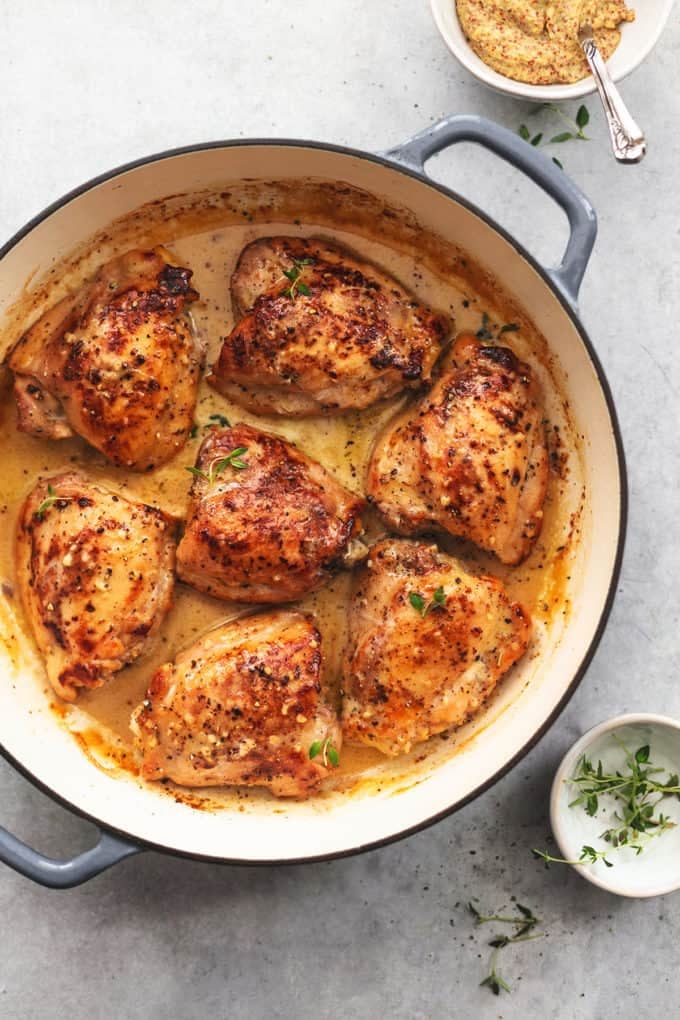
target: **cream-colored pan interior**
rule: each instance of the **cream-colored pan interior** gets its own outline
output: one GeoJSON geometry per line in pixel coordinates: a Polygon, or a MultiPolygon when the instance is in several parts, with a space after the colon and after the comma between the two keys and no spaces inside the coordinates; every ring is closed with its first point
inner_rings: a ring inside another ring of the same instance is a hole
{"type": "MultiPolygon", "coordinates": [[[[229,327],[228,277],[241,246],[261,234],[285,232],[334,237],[387,268],[436,308],[455,316],[457,328],[478,328],[483,311],[495,321],[519,324],[507,340],[541,375],[555,467],[544,535],[527,566],[509,572],[463,546],[451,546],[476,567],[504,575],[514,594],[530,604],[536,624],[532,650],[504,681],[484,712],[465,728],[391,763],[372,752],[345,751],[342,766],[321,796],[304,803],[276,801],[262,791],[186,792],[142,783],[136,776],[124,722],[154,666],[205,628],[240,610],[180,590],[163,646],[116,679],[108,690],[87,695],[74,709],[56,705],[21,618],[11,578],[12,517],[21,498],[38,477],[85,455],[81,441],[44,445],[14,432],[10,388],[3,390],[2,436],[5,462],[4,525],[0,549],[1,623],[0,744],[38,781],[83,812],[138,839],[189,853],[251,861],[296,859],[353,850],[413,828],[471,795],[511,762],[547,723],[571,686],[592,643],[607,602],[620,533],[620,471],[612,422],[597,374],[576,326],[539,273],[493,228],[460,203],[405,174],[349,154],[307,147],[248,145],[194,151],[144,165],[107,180],[60,207],[20,240],[0,262],[0,343],[5,351],[32,317],[112,255],[134,246],[164,242],[192,269],[203,301],[196,311],[196,323],[213,351],[229,327]]],[[[357,489],[376,429],[396,408],[395,402],[362,415],[309,423],[259,422],[290,437],[357,489]]],[[[181,513],[190,479],[183,470],[196,454],[193,444],[155,476],[129,476],[88,455],[87,469],[111,484],[181,513]]],[[[347,578],[341,575],[328,590],[305,601],[322,621],[331,674],[343,636],[347,578]]],[[[255,420],[204,387],[196,416],[200,423],[217,410],[233,419],[255,420]]]]}

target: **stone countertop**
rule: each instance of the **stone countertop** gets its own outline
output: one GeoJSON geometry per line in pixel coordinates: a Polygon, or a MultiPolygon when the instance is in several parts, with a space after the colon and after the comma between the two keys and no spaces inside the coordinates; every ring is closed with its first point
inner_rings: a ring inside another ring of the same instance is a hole
{"type": "MultiPolygon", "coordinates": [[[[127,861],[84,887],[60,894],[41,889],[7,869],[0,869],[0,910],[6,924],[0,963],[0,1015],[7,1020],[137,1018],[365,1018],[516,1017],[604,1020],[633,1012],[679,1014],[680,998],[673,972],[680,929],[680,897],[635,902],[615,898],[589,885],[569,868],[546,871],[530,859],[528,847],[546,844],[548,787],[561,753],[589,726],[620,711],[645,710],[680,716],[680,685],[675,677],[680,596],[680,515],[675,487],[680,466],[680,360],[674,356],[680,318],[680,245],[679,238],[680,92],[677,88],[680,19],[676,10],[656,51],[621,89],[649,139],[649,155],[637,168],[614,165],[597,100],[589,96],[591,141],[554,146],[566,169],[594,202],[601,222],[598,243],[583,286],[581,312],[610,379],[621,421],[630,473],[631,519],[618,596],[606,634],[585,679],[556,725],[506,778],[461,811],[418,836],[357,858],[302,867],[229,868],[149,853],[127,861]],[[486,929],[474,930],[464,904],[473,896],[489,911],[511,906],[511,895],[532,906],[550,937],[505,951],[501,971],[514,990],[496,999],[479,985],[489,957],[486,929]]],[[[437,34],[425,0],[298,0],[292,5],[256,0],[247,3],[36,0],[30,4],[0,5],[0,238],[4,240],[45,205],[97,173],[156,150],[216,138],[267,136],[314,138],[369,149],[386,148],[452,112],[479,112],[515,130],[530,114],[526,104],[487,91],[456,64],[437,34]]],[[[558,259],[566,233],[561,214],[531,185],[491,156],[467,146],[432,163],[433,174],[482,206],[546,262],[558,259]]],[[[0,761],[1,823],[49,854],[70,853],[92,842],[92,829],[37,792],[5,763],[0,761]]]]}

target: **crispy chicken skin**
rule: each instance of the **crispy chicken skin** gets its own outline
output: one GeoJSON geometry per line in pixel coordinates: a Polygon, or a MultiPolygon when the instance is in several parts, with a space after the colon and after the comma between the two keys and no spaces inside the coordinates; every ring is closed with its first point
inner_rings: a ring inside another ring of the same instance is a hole
{"type": "Polygon", "coordinates": [[[49,681],[63,700],[74,701],[80,688],[97,688],[145,651],[170,606],[174,584],[175,521],[156,508],[129,500],[71,472],[40,481],[29,495],[19,516],[16,540],[17,581],[25,612],[45,661],[49,681]]]}
{"type": "Polygon", "coordinates": [[[282,609],[226,623],[211,632],[154,673],[144,701],[133,714],[131,725],[143,756],[142,777],[152,780],[168,778],[181,785],[199,787],[221,785],[266,786],[277,796],[307,797],[314,793],[328,772],[323,755],[309,759],[311,744],[328,741],[338,751],[341,745],[341,732],[336,713],[325,700],[321,686],[322,651],[320,635],[312,617],[282,609]]]}
{"type": "Polygon", "coordinates": [[[254,412],[304,416],[364,407],[427,381],[449,331],[448,321],[421,304],[391,276],[337,246],[313,239],[277,237],[257,239],[243,250],[231,280],[232,302],[237,325],[226,339],[208,381],[222,393],[254,412]],[[284,274],[300,269],[297,282],[284,274]]]}
{"type": "Polygon", "coordinates": [[[392,530],[409,535],[437,526],[492,552],[505,564],[516,565],[528,556],[540,532],[548,477],[548,463],[540,393],[529,366],[522,362],[506,347],[486,345],[471,334],[460,334],[452,350],[452,362],[426,396],[388,426],[377,441],[368,470],[367,492],[392,530]]]}
{"type": "Polygon", "coordinates": [[[361,543],[354,541],[363,531],[360,518],[365,502],[339,484],[329,472],[286,440],[243,423],[226,429],[212,429],[199,448],[196,465],[204,473],[194,478],[186,529],[177,551],[178,575],[184,581],[213,596],[223,599],[262,603],[291,601],[322,586],[340,566],[349,566],[366,551],[361,543]],[[232,457],[240,468],[227,461],[231,453],[246,449],[237,457],[232,457]]]}
{"type": "Polygon", "coordinates": [[[410,750],[413,744],[465,723],[480,708],[501,677],[525,653],[530,637],[530,619],[520,604],[510,602],[500,579],[470,576],[457,560],[438,551],[436,546],[405,540],[387,539],[372,547],[366,565],[359,571],[350,612],[350,636],[345,657],[343,680],[343,731],[346,741],[366,743],[393,757],[410,750]],[[420,610],[411,604],[410,595],[423,598],[420,610]]]}
{"type": "Polygon", "coordinates": [[[94,278],[49,310],[21,337],[6,360],[16,377],[15,384],[19,430],[56,440],[78,433],[116,465],[140,471],[149,470],[168,461],[184,445],[193,423],[197,386],[204,356],[188,315],[188,305],[199,297],[190,284],[191,270],[173,265],[167,252],[160,248],[149,251],[133,250],[105,264],[94,278]]]}

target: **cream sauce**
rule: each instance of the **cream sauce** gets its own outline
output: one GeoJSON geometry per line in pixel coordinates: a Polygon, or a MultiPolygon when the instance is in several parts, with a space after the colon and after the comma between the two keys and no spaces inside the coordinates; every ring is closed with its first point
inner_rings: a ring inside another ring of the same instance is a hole
{"type": "MultiPolygon", "coordinates": [[[[389,271],[427,303],[455,319],[456,329],[478,330],[487,315],[492,332],[510,321],[521,327],[500,337],[522,357],[531,361],[542,380],[555,426],[561,439],[553,458],[560,471],[552,473],[546,505],[543,534],[529,560],[517,568],[507,568],[463,542],[443,538],[441,545],[460,556],[471,568],[503,577],[513,598],[521,599],[539,625],[568,610],[564,594],[569,551],[579,528],[563,497],[570,485],[569,470],[578,454],[543,338],[498,286],[465,259],[455,268],[449,256],[440,264],[412,250],[345,230],[287,222],[254,223],[245,218],[196,231],[196,218],[175,222],[175,237],[169,236],[167,220],[155,234],[138,230],[145,244],[163,240],[181,264],[191,267],[201,299],[194,307],[195,324],[207,348],[207,365],[211,364],[233,323],[229,295],[229,278],[241,249],[258,235],[282,233],[323,236],[339,241],[389,271]]],[[[79,438],[58,442],[42,440],[16,432],[16,415],[5,378],[0,437],[4,453],[0,497],[5,524],[0,531],[0,581],[28,639],[32,640],[15,591],[13,556],[14,528],[20,504],[38,479],[72,466],[131,496],[159,506],[181,517],[186,510],[191,479],[185,468],[192,464],[211,414],[226,415],[232,423],[243,420],[284,435],[322,463],[347,487],[360,493],[375,434],[410,398],[401,396],[364,411],[333,417],[291,420],[251,415],[201,383],[196,414],[197,434],[171,463],[150,475],[136,475],[110,465],[79,438]]],[[[152,650],[101,689],[81,694],[76,707],[55,705],[57,713],[77,734],[78,740],[96,762],[136,772],[136,757],[129,728],[130,713],[142,699],[153,671],[210,628],[253,608],[217,601],[178,582],[174,602],[152,650]]],[[[300,601],[300,608],[315,614],[322,632],[325,651],[325,681],[337,697],[341,656],[346,635],[351,576],[343,572],[322,590],[300,601]]],[[[373,749],[345,746],[334,787],[355,786],[364,772],[385,759],[373,749]]],[[[174,787],[173,795],[197,806],[213,807],[220,802],[220,793],[185,794],[174,787]]],[[[369,513],[366,521],[371,538],[382,532],[379,521],[369,513]]],[[[23,310],[25,324],[37,313],[23,310]]],[[[420,760],[430,745],[417,749],[420,760]]],[[[53,702],[55,696],[45,687],[46,695],[53,702]]],[[[43,306],[48,291],[39,294],[43,306]]],[[[23,314],[14,311],[18,324],[23,314]]]]}

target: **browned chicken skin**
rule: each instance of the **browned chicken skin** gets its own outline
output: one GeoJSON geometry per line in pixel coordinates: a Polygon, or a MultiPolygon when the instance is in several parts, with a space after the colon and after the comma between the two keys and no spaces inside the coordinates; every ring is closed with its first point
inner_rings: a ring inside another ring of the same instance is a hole
{"type": "Polygon", "coordinates": [[[172,603],[175,522],[158,509],[126,499],[72,472],[39,482],[27,498],[18,521],[16,547],[17,579],[23,605],[54,690],[65,700],[74,701],[79,687],[96,688],[143,653],[172,603]]]}
{"type": "Polygon", "coordinates": [[[168,253],[159,248],[149,251],[131,251],[104,265],[93,279],[49,310],[23,335],[8,356],[7,363],[16,376],[15,387],[20,430],[56,440],[77,433],[117,465],[145,471],[168,461],[184,445],[193,423],[197,387],[203,356],[188,314],[188,305],[199,297],[190,285],[191,271],[171,264],[168,253]]]}
{"type": "Polygon", "coordinates": [[[219,598],[262,603],[291,601],[322,586],[337,568],[350,564],[366,550],[354,540],[363,531],[360,518],[365,502],[339,484],[320,464],[300,452],[295,446],[281,438],[248,425],[240,424],[228,429],[212,429],[198,450],[197,467],[203,474],[195,476],[185,534],[178,548],[178,577],[202,591],[219,598]]]}
{"type": "Polygon", "coordinates": [[[437,526],[494,553],[504,564],[519,564],[529,553],[540,532],[548,475],[548,466],[541,401],[531,370],[509,348],[483,344],[471,334],[461,334],[454,345],[452,366],[444,371],[427,396],[389,425],[377,441],[368,470],[367,491],[391,529],[405,535],[437,526]]]}
{"type": "Polygon", "coordinates": [[[350,640],[346,651],[343,681],[343,732],[346,740],[368,744],[391,756],[410,751],[411,746],[447,729],[461,726],[479,709],[503,675],[526,651],[530,634],[530,620],[520,604],[511,602],[498,578],[471,576],[456,559],[438,551],[436,546],[405,540],[388,539],[372,547],[366,564],[359,572],[350,613],[350,640]]]}
{"type": "Polygon", "coordinates": [[[313,794],[328,772],[328,757],[323,748],[341,749],[341,733],[336,714],[325,700],[321,686],[322,640],[311,616],[280,610],[232,621],[217,628],[155,672],[145,700],[133,714],[132,727],[143,755],[142,776],[147,779],[168,778],[184,786],[245,785],[269,787],[274,795],[304,797],[313,794]],[[321,753],[310,759],[310,750],[315,743],[322,745],[321,753]]]}
{"type": "Polygon", "coordinates": [[[315,239],[276,237],[259,239],[244,248],[231,281],[234,316],[242,317],[225,341],[208,381],[221,392],[252,411],[299,416],[361,408],[427,381],[448,333],[448,322],[421,304],[392,277],[341,248],[315,239]],[[297,280],[284,275],[299,272],[297,280]]]}

